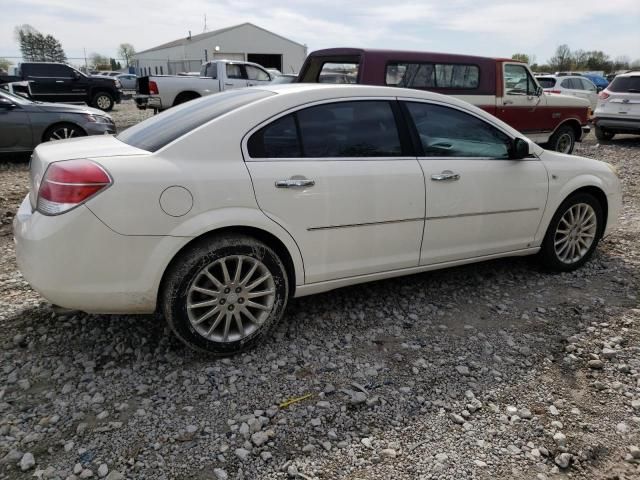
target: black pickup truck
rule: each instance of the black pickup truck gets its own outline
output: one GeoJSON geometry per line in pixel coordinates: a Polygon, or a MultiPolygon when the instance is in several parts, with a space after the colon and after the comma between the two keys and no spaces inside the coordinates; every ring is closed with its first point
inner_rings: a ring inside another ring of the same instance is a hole
{"type": "Polygon", "coordinates": [[[39,63],[22,63],[19,68],[17,76],[8,76],[0,77],[0,83],[20,82],[33,100],[51,102],[84,103],[104,111],[110,111],[116,103],[121,103],[122,88],[118,80],[113,78],[89,76],[65,64],[59,63],[37,62],[39,63]]]}

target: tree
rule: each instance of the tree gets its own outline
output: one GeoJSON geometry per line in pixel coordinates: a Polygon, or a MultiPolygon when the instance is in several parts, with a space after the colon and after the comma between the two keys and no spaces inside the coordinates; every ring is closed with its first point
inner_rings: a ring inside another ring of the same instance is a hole
{"type": "Polygon", "coordinates": [[[11,64],[12,63],[8,60],[4,58],[0,57],[0,72],[8,72],[9,67],[11,64]]]}
{"type": "Polygon", "coordinates": [[[556,70],[561,71],[566,70],[570,70],[571,66],[571,51],[568,45],[564,44],[557,47],[555,54],[549,61],[549,66],[556,70]]]}
{"type": "Polygon", "coordinates": [[[529,55],[522,53],[514,53],[511,58],[514,60],[520,61],[528,64],[530,63],[529,60],[529,55]]]}
{"type": "Polygon", "coordinates": [[[118,49],[118,55],[125,60],[126,66],[127,67],[131,66],[131,62],[135,54],[135,50],[132,44],[126,43],[121,43],[118,49]]]}
{"type": "Polygon", "coordinates": [[[91,63],[95,69],[100,70],[109,70],[111,67],[110,63],[109,58],[103,55],[93,52],[95,53],[91,53],[90,58],[91,63]]]}
{"type": "Polygon", "coordinates": [[[120,62],[115,60],[114,58],[110,58],[110,63],[111,69],[112,71],[121,70],[122,68],[122,66],[120,62]]]}
{"type": "Polygon", "coordinates": [[[613,66],[608,55],[601,51],[589,51],[587,60],[585,65],[588,70],[595,71],[611,71],[613,68],[613,66]]]}
{"type": "Polygon", "coordinates": [[[580,49],[575,51],[571,53],[572,64],[572,68],[579,70],[584,69],[586,66],[587,60],[589,56],[589,52],[580,49]]]}
{"type": "Polygon", "coordinates": [[[23,59],[27,61],[43,61],[66,62],[67,58],[61,44],[56,38],[51,35],[44,35],[28,24],[24,24],[16,27],[14,32],[20,46],[23,59]]]}
{"type": "Polygon", "coordinates": [[[627,56],[620,56],[616,57],[613,63],[613,69],[614,71],[623,70],[628,70],[630,67],[630,58],[627,56]]]}
{"type": "Polygon", "coordinates": [[[636,70],[640,69],[640,58],[638,58],[630,63],[630,68],[636,70]]]}

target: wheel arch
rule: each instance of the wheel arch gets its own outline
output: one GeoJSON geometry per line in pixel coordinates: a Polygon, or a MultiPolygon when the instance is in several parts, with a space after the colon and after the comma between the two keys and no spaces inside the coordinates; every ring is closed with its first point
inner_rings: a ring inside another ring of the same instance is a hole
{"type": "Polygon", "coordinates": [[[559,124],[556,127],[551,133],[549,137],[550,139],[558,130],[564,126],[569,126],[574,131],[575,137],[576,142],[580,141],[582,134],[582,126],[577,118],[569,118],[564,120],[559,124]]]}
{"type": "Polygon", "coordinates": [[[296,272],[296,266],[294,258],[290,250],[280,238],[273,233],[259,227],[243,225],[229,225],[210,230],[192,238],[177,251],[165,267],[162,273],[157,294],[156,309],[160,308],[162,301],[161,297],[168,273],[182,254],[192,248],[196,244],[212,237],[228,234],[233,234],[246,235],[256,239],[264,243],[275,251],[284,264],[290,286],[289,293],[290,298],[294,297],[296,288],[296,283],[297,279],[304,280],[304,276],[303,272],[296,272]]]}
{"type": "Polygon", "coordinates": [[[174,106],[184,102],[175,103],[182,97],[190,97],[189,100],[196,99],[194,98],[199,98],[203,95],[195,91],[191,90],[186,90],[178,93],[174,98],[172,105],[174,106]]]}
{"type": "Polygon", "coordinates": [[[582,193],[586,193],[592,195],[599,202],[602,209],[603,217],[603,224],[600,232],[599,233],[601,237],[604,232],[608,221],[608,202],[606,194],[600,187],[593,185],[586,185],[575,190],[570,193],[563,198],[559,205],[560,205],[573,196],[582,193]]]}

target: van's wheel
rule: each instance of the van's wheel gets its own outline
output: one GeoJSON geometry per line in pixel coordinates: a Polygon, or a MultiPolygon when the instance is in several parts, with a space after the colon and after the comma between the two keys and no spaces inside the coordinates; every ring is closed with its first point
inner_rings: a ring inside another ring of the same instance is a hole
{"type": "Polygon", "coordinates": [[[43,136],[43,142],[45,142],[73,138],[85,136],[87,135],[83,129],[76,125],[68,123],[63,123],[54,125],[45,132],[43,136]]]}
{"type": "Polygon", "coordinates": [[[562,153],[568,154],[572,153],[575,145],[575,133],[573,128],[567,125],[563,125],[556,130],[549,140],[547,147],[549,150],[553,150],[562,153]]]}
{"type": "Polygon", "coordinates": [[[167,274],[163,289],[162,308],[169,325],[179,339],[193,349],[219,356],[235,354],[251,348],[260,343],[280,320],[286,307],[289,291],[288,278],[283,262],[273,250],[262,242],[246,235],[226,235],[202,240],[175,260],[167,274]]]}
{"type": "Polygon", "coordinates": [[[111,111],[113,108],[115,102],[113,96],[107,92],[99,92],[94,95],[92,102],[92,106],[99,109],[103,111],[111,111]]]}
{"type": "Polygon", "coordinates": [[[591,257],[602,235],[604,227],[602,206],[595,197],[587,193],[578,193],[565,200],[559,207],[551,221],[547,231],[539,254],[543,264],[550,269],[558,271],[571,271],[580,267],[591,257]]]}
{"type": "Polygon", "coordinates": [[[198,94],[190,92],[185,92],[178,94],[174,101],[173,106],[175,106],[200,97],[198,94]]]}
{"type": "Polygon", "coordinates": [[[595,128],[595,135],[598,140],[605,141],[611,140],[615,137],[615,133],[605,130],[597,126],[595,128]]]}

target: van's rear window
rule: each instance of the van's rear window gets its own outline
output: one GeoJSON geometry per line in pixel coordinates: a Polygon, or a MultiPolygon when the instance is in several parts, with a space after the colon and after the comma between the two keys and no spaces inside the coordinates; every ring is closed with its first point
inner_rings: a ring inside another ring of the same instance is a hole
{"type": "Polygon", "coordinates": [[[215,94],[181,104],[125,130],[116,137],[120,141],[147,151],[154,152],[187,133],[206,123],[231,111],[269,96],[275,93],[266,90],[252,89],[238,89],[215,94]]]}
{"type": "Polygon", "coordinates": [[[480,74],[478,65],[431,63],[393,62],[388,64],[386,68],[386,84],[392,86],[411,88],[463,89],[476,89],[479,85],[479,78],[480,74]]]}

